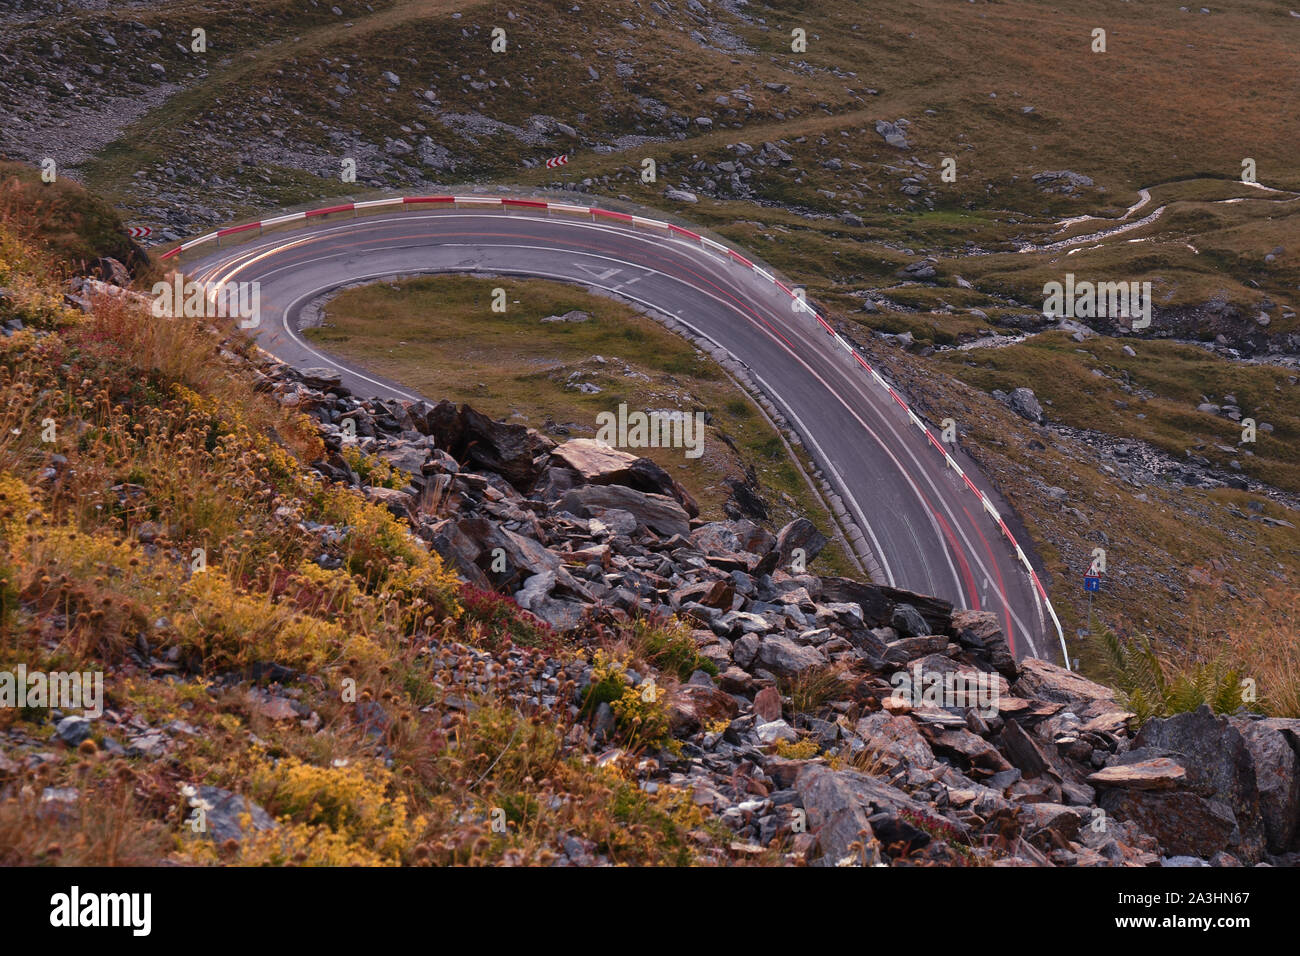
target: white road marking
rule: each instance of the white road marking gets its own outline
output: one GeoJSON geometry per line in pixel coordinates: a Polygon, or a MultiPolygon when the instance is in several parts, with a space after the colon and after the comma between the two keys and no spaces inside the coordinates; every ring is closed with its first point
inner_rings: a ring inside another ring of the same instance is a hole
{"type": "Polygon", "coordinates": [[[601,270],[592,267],[575,261],[574,266],[587,274],[592,276],[602,282],[623,271],[618,268],[612,268],[601,270]]]}

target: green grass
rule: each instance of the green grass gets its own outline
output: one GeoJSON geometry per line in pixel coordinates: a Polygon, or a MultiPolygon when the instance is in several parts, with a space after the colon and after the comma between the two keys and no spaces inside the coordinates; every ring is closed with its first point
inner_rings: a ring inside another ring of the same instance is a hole
{"type": "Polygon", "coordinates": [[[1007,391],[1025,384],[1033,388],[1041,401],[1046,398],[1048,418],[1079,427],[1147,441],[1180,459],[1191,448],[1222,468],[1237,459],[1244,475],[1300,494],[1300,391],[1294,371],[1267,365],[1247,365],[1226,360],[1198,347],[1159,341],[1136,341],[1099,337],[1077,344],[1065,332],[1047,332],[1010,347],[943,354],[937,360],[955,376],[982,389],[1007,391]],[[1226,418],[1197,410],[1205,395],[1214,404],[1222,404],[1223,395],[1235,396],[1243,416],[1274,425],[1271,434],[1258,430],[1254,444],[1242,444],[1242,426],[1226,418]],[[1218,446],[1239,448],[1237,455],[1224,452],[1218,446]],[[1123,353],[1125,343],[1135,350],[1135,357],[1123,353]]]}

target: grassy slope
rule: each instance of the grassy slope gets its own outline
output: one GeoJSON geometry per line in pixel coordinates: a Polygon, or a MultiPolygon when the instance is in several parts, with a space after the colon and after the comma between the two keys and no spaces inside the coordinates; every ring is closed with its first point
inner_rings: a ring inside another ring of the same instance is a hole
{"type": "Polygon", "coordinates": [[[0,217],[10,220],[22,219],[24,229],[60,263],[75,271],[84,271],[87,265],[102,257],[113,257],[141,275],[148,274],[151,268],[147,255],[124,234],[121,220],[112,206],[64,178],[46,184],[34,168],[20,163],[0,162],[0,217]]]}
{"type": "Polygon", "coordinates": [[[1154,341],[1126,343],[1119,338],[1095,337],[1080,345],[1063,332],[1048,332],[1011,347],[945,353],[939,360],[961,379],[986,390],[1008,390],[1030,383],[1041,400],[1049,400],[1048,417],[1070,425],[1148,441],[1180,460],[1191,449],[1225,470],[1233,460],[1239,462],[1243,475],[1300,494],[1300,392],[1296,372],[1273,366],[1252,366],[1226,361],[1196,346],[1154,341]],[[1207,400],[1220,405],[1225,394],[1236,398],[1245,416],[1273,426],[1273,432],[1258,432],[1254,443],[1244,443],[1241,424],[1196,408],[1207,400]],[[1122,350],[1127,343],[1137,354],[1131,357],[1122,350]]]}

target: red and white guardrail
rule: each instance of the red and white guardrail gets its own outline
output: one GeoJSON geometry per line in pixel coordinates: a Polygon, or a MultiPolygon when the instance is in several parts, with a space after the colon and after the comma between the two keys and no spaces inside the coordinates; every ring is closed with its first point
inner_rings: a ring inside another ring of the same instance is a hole
{"type": "Polygon", "coordinates": [[[671,223],[593,207],[546,201],[498,197],[445,195],[434,196],[398,197],[340,204],[226,228],[186,241],[161,256],[163,261],[215,240],[242,233],[343,212],[354,212],[391,206],[446,205],[478,205],[541,210],[586,216],[637,226],[653,228],[700,243],[753,272],[776,286],[800,304],[800,308],[812,315],[823,328],[893,399],[966,485],[980,500],[983,508],[997,524],[1031,578],[1058,632],[1066,669],[1072,669],[1060,621],[1034,568],[991,500],[972,481],[949,452],[896,391],[838,332],[799,295],[778,279],[737,252],[714,240],[671,223]]]}

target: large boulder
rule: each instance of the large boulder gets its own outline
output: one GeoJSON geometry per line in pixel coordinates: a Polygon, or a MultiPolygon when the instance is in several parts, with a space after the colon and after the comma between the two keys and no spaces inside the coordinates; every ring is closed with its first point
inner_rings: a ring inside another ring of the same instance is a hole
{"type": "Polygon", "coordinates": [[[423,434],[434,438],[440,448],[449,450],[462,446],[463,422],[459,406],[450,401],[444,400],[432,405],[422,401],[407,405],[407,411],[411,416],[416,429],[423,434]]]}
{"type": "Polygon", "coordinates": [[[1051,764],[1035,739],[1014,720],[1008,720],[998,738],[999,748],[1013,766],[1020,770],[1026,778],[1035,778],[1045,774],[1056,776],[1051,764]]]}
{"type": "Polygon", "coordinates": [[[907,604],[916,610],[926,622],[926,630],[931,634],[948,634],[953,613],[952,604],[944,600],[919,594],[903,589],[864,583],[843,577],[824,577],[820,600],[829,603],[853,603],[861,606],[865,627],[883,627],[890,626],[894,610],[899,604],[907,604]]]}
{"type": "Polygon", "coordinates": [[[561,576],[567,582],[571,579],[563,569],[561,559],[534,539],[511,531],[484,517],[474,516],[457,520],[447,519],[435,525],[426,534],[435,549],[473,584],[482,587],[516,588],[522,586],[525,579],[549,571],[561,576]]]}
{"type": "Polygon", "coordinates": [[[499,475],[520,491],[527,492],[542,473],[554,443],[536,431],[521,424],[496,421],[466,404],[458,406],[444,400],[426,411],[415,423],[416,428],[434,437],[438,444],[461,462],[468,462],[499,475]]]}
{"type": "Polygon", "coordinates": [[[869,818],[878,813],[897,814],[901,811],[908,811],[922,818],[933,817],[934,813],[928,806],[915,801],[901,790],[891,786],[882,779],[852,770],[834,770],[822,763],[804,762],[782,769],[783,774],[796,773],[794,784],[807,814],[810,831],[817,837],[821,855],[813,865],[835,865],[845,859],[870,866],[884,861],[869,818]],[[859,842],[862,849],[852,849],[859,842]]]}
{"type": "Polygon", "coordinates": [[[482,550],[482,544],[473,537],[460,530],[455,519],[447,518],[421,529],[421,535],[452,569],[457,571],[466,582],[480,589],[491,589],[492,583],[477,562],[482,550]]]}
{"type": "Polygon", "coordinates": [[[895,606],[891,615],[890,626],[904,637],[926,636],[929,632],[929,625],[917,609],[906,603],[902,603],[895,606]]]}
{"type": "Polygon", "coordinates": [[[819,651],[812,647],[799,645],[787,637],[774,635],[765,638],[759,646],[758,659],[766,669],[779,676],[795,676],[815,667],[827,664],[826,660],[819,651]]]}
{"type": "Polygon", "coordinates": [[[735,532],[732,525],[727,522],[710,522],[691,531],[690,538],[693,545],[705,554],[716,555],[729,555],[744,550],[739,537],[735,532]]]}
{"type": "Polygon", "coordinates": [[[1019,669],[997,614],[989,611],[959,610],[952,613],[951,624],[958,643],[986,661],[997,671],[1011,681],[1015,681],[1019,675],[1019,669]]]}
{"type": "Polygon", "coordinates": [[[1170,757],[1148,757],[1143,759],[1125,763],[1115,763],[1087,776],[1087,782],[1096,788],[1119,788],[1133,790],[1172,790],[1183,786],[1187,780],[1187,769],[1170,757]]]}
{"type": "Polygon", "coordinates": [[[1256,719],[1245,717],[1228,717],[1229,724],[1241,733],[1253,758],[1263,820],[1269,851],[1279,853],[1295,849],[1300,842],[1300,720],[1283,718],[1256,719]]]}
{"type": "Polygon", "coordinates": [[[700,515],[699,505],[685,487],[675,480],[660,466],[649,458],[638,458],[630,467],[630,477],[627,483],[634,488],[651,493],[664,495],[675,499],[692,519],[700,515]]]}
{"type": "Polygon", "coordinates": [[[551,452],[552,464],[558,463],[576,472],[585,482],[596,484],[623,483],[629,472],[630,466],[638,459],[634,456],[595,439],[579,438],[566,441],[551,452]]]}
{"type": "Polygon", "coordinates": [[[843,861],[861,862],[865,865],[875,865],[882,862],[881,850],[874,836],[869,818],[872,813],[870,796],[883,787],[871,778],[849,771],[835,772],[817,765],[811,765],[799,776],[798,787],[811,831],[817,838],[820,855],[813,865],[834,866],[843,861]],[[861,846],[856,852],[850,847],[861,846]]]}
{"type": "Polygon", "coordinates": [[[1239,844],[1240,836],[1237,820],[1229,806],[1223,802],[1201,796],[1186,790],[1159,791],[1155,790],[1113,789],[1103,792],[1097,804],[1117,820],[1132,823],[1142,832],[1153,836],[1168,855],[1186,855],[1207,858],[1224,849],[1239,844]]]}
{"type": "Polygon", "coordinates": [[[937,755],[956,760],[961,767],[969,767],[971,772],[986,776],[1012,771],[1012,766],[995,747],[981,736],[959,727],[951,727],[942,729],[929,728],[931,747],[937,755]]]}
{"type": "Polygon", "coordinates": [[[549,504],[556,502],[568,491],[582,483],[579,475],[567,467],[551,465],[543,470],[529,494],[530,498],[549,504]]]}
{"type": "MultiPolygon", "coordinates": [[[[798,518],[785,525],[777,534],[776,548],[780,554],[780,563],[785,566],[789,565],[796,550],[802,551],[804,567],[815,558],[827,544],[827,538],[818,531],[811,521],[805,518],[798,518]]],[[[798,568],[801,573],[805,568],[798,568]]]]}
{"type": "Polygon", "coordinates": [[[935,765],[935,757],[930,746],[917,728],[916,722],[909,717],[895,716],[883,711],[877,711],[859,719],[854,727],[854,733],[860,738],[870,751],[883,760],[891,770],[901,765],[908,768],[928,768],[935,765]]]}
{"type": "Polygon", "coordinates": [[[341,385],[341,374],[337,369],[331,368],[313,367],[298,370],[298,376],[304,384],[313,389],[321,391],[336,391],[341,385]]]}
{"type": "Polygon", "coordinates": [[[550,464],[571,470],[581,481],[573,484],[623,485],[645,492],[674,498],[692,518],[699,514],[698,505],[686,489],[653,460],[646,458],[639,458],[596,439],[578,438],[566,442],[552,450],[550,464]]]}
{"type": "Polygon", "coordinates": [[[1039,424],[1043,422],[1044,415],[1042,407],[1032,390],[1026,387],[1020,387],[1013,390],[1008,397],[1008,402],[1012,410],[1022,417],[1034,423],[1039,424]]]}
{"type": "Polygon", "coordinates": [[[685,536],[690,532],[689,516],[682,506],[674,499],[661,495],[645,493],[619,485],[602,486],[591,485],[572,489],[564,494],[554,508],[585,518],[596,516],[599,511],[614,509],[628,512],[636,518],[638,524],[666,537],[678,534],[685,536]]]}
{"type": "Polygon", "coordinates": [[[768,554],[776,545],[777,538],[770,532],[748,519],[740,519],[730,523],[730,527],[740,543],[741,550],[761,556],[768,554]]]}
{"type": "Polygon", "coordinates": [[[1021,661],[1021,673],[1011,692],[1020,697],[1053,703],[1068,704],[1079,716],[1094,716],[1093,712],[1118,711],[1114,691],[1049,662],[1034,658],[1027,658],[1021,661]]]}
{"type": "Polygon", "coordinates": [[[521,491],[527,491],[541,472],[553,443],[535,430],[522,425],[496,421],[464,404],[461,409],[465,427],[461,437],[467,440],[464,453],[470,460],[500,475],[521,491]]]}
{"type": "Polygon", "coordinates": [[[1187,768],[1189,787],[1227,806],[1240,827],[1240,844],[1226,848],[1243,859],[1254,862],[1262,857],[1266,844],[1254,753],[1244,734],[1225,717],[1215,716],[1207,706],[1203,705],[1195,711],[1177,714],[1169,718],[1148,720],[1134,739],[1133,749],[1147,748],[1177,755],[1179,763],[1187,768]]]}

